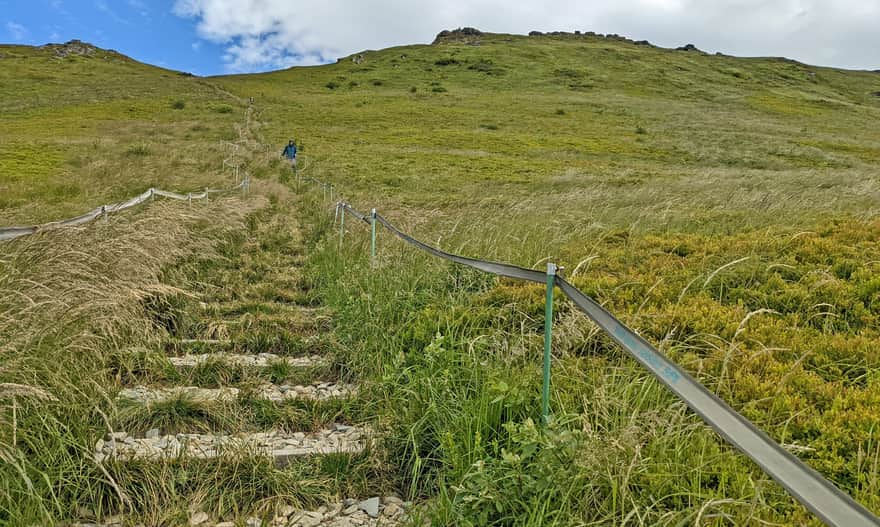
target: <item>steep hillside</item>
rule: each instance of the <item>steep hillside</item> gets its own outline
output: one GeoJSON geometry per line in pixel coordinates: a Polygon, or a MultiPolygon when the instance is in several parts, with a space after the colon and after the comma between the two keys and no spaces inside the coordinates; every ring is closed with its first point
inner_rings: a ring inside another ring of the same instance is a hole
{"type": "Polygon", "coordinates": [[[450,251],[541,269],[547,261],[565,266],[564,275],[794,453],[877,514],[880,510],[880,280],[880,177],[880,74],[814,67],[779,58],[743,59],[590,34],[499,35],[468,31],[443,32],[433,44],[361,52],[331,65],[204,79],[157,68],[79,42],[43,47],[0,46],[0,225],[57,219],[156,186],[183,191],[232,181],[221,165],[240,133],[266,141],[243,144],[238,152],[254,178],[253,192],[193,205],[159,202],[84,227],[46,232],[1,245],[0,287],[0,525],[62,524],[342,526],[381,520],[439,525],[820,525],[819,521],[753,463],[732,448],[559,294],[555,307],[550,421],[540,423],[545,288],[442,263],[379,231],[377,256],[370,259],[370,229],[349,217],[341,226],[329,196],[308,177],[326,181],[357,210],[378,212],[415,236],[450,251]],[[273,157],[290,136],[302,144],[298,173],[273,157]]]}
{"type": "MultiPolygon", "coordinates": [[[[239,96],[253,96],[264,111],[267,135],[279,143],[293,135],[305,145],[310,175],[335,184],[338,193],[362,211],[374,208],[423,239],[457,252],[533,267],[551,261],[567,266],[567,276],[782,443],[875,511],[880,510],[877,460],[880,294],[877,279],[880,141],[880,74],[814,67],[775,57],[747,59],[657,48],[616,37],[565,34],[524,36],[451,32],[429,45],[366,51],[324,66],[214,79],[239,96]]],[[[709,514],[740,524],[768,521],[794,525],[816,522],[779,487],[720,440],[566,302],[560,301],[554,372],[553,408],[559,424],[550,435],[534,431],[540,390],[542,288],[477,276],[421,256],[380,234],[379,272],[364,259],[369,234],[355,223],[341,248],[329,243],[313,254],[313,276],[329,305],[338,310],[337,331],[365,372],[373,372],[388,394],[384,413],[400,433],[392,444],[404,481],[421,497],[438,496],[434,513],[438,523],[468,525],[678,524],[709,514]]]]}
{"type": "Polygon", "coordinates": [[[244,105],[206,81],[140,63],[122,55],[75,41],[66,44],[35,47],[0,45],[0,189],[0,225],[47,221],[75,215],[99,204],[125,198],[152,186],[182,190],[193,190],[218,183],[222,159],[227,155],[219,140],[239,138],[234,126],[243,122],[244,105]]]}
{"type": "MultiPolygon", "coordinates": [[[[551,205],[556,193],[619,186],[627,192],[603,196],[603,203],[612,210],[628,209],[615,222],[630,223],[633,194],[653,195],[652,202],[675,198],[675,211],[695,216],[703,229],[737,216],[736,209],[751,209],[747,218],[733,218],[755,226],[799,219],[802,199],[813,201],[811,214],[872,209],[878,194],[871,171],[880,160],[880,133],[874,125],[880,112],[880,74],[813,67],[783,59],[745,59],[655,48],[614,38],[581,35],[535,36],[485,35],[441,38],[433,45],[394,48],[347,57],[334,65],[217,79],[240,95],[253,95],[266,109],[272,135],[277,141],[296,133],[316,157],[331,159],[333,172],[352,190],[378,192],[414,206],[429,206],[454,200],[472,203],[484,199],[488,189],[503,202],[534,196],[551,205]],[[771,196],[769,208],[752,210],[765,193],[771,196]],[[705,186],[706,173],[715,176],[711,186],[705,186]]],[[[577,202],[555,213],[578,210],[577,202]]]]}

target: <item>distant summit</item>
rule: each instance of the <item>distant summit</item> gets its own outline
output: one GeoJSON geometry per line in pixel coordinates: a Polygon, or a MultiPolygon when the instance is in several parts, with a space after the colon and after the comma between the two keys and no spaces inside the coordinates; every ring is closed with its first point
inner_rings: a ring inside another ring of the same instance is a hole
{"type": "Polygon", "coordinates": [[[44,49],[52,51],[60,58],[64,58],[72,55],[87,56],[93,56],[101,49],[91,44],[77,39],[61,44],[51,43],[40,47],[44,49]]]}
{"type": "Polygon", "coordinates": [[[440,32],[432,43],[432,45],[435,45],[445,41],[450,42],[454,41],[474,44],[478,45],[483,32],[477,29],[470,27],[465,27],[452,30],[445,30],[440,32]]]}
{"type": "MultiPolygon", "coordinates": [[[[606,34],[596,33],[592,31],[585,31],[575,30],[571,32],[567,31],[560,31],[544,32],[533,30],[528,33],[528,37],[584,38],[591,38],[608,40],[631,43],[637,45],[654,46],[646,40],[641,40],[635,41],[626,37],[616,34],[606,34]]],[[[435,39],[431,44],[434,45],[445,42],[462,42],[474,45],[479,45],[480,41],[480,37],[484,36],[488,37],[494,35],[490,33],[485,33],[475,28],[469,27],[465,27],[452,30],[445,30],[438,33],[435,39]]]]}
{"type": "Polygon", "coordinates": [[[101,48],[90,43],[75,39],[62,44],[56,43],[51,43],[40,46],[36,49],[52,52],[56,58],[61,59],[72,57],[91,57],[107,59],[116,59],[133,60],[128,57],[113,50],[101,48]]]}

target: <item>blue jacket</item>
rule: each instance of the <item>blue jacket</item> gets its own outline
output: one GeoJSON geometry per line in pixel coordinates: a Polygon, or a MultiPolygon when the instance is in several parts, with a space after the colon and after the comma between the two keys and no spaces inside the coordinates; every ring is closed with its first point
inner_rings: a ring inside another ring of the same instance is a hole
{"type": "Polygon", "coordinates": [[[290,159],[294,159],[297,153],[297,149],[295,145],[287,144],[284,149],[282,155],[290,159]]]}

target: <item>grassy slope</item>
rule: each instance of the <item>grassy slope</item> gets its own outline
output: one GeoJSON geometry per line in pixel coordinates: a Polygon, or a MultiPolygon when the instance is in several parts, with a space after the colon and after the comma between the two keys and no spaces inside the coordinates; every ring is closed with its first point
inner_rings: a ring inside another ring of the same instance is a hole
{"type": "Polygon", "coordinates": [[[90,56],[72,54],[60,59],[53,48],[0,45],[0,163],[0,225],[41,222],[73,216],[102,203],[129,197],[151,186],[184,191],[217,185],[225,152],[218,141],[238,138],[234,125],[242,122],[243,108],[236,100],[203,80],[139,63],[116,53],[98,49],[90,56]],[[179,100],[184,108],[172,107],[179,100]]]}
{"type": "MultiPolygon", "coordinates": [[[[99,467],[90,458],[95,442],[109,428],[130,425],[112,400],[127,376],[161,369],[137,364],[137,355],[162,350],[162,333],[152,316],[185,289],[196,287],[179,276],[183,270],[209,267],[205,259],[221,259],[216,247],[243,242],[244,214],[268,203],[262,198],[242,202],[237,195],[191,204],[161,200],[81,227],[49,231],[2,244],[0,263],[0,511],[0,525],[45,525],[119,512],[122,492],[137,511],[170,526],[185,522],[194,496],[205,492],[185,483],[188,474],[211,488],[224,489],[223,476],[236,483],[242,479],[234,467],[219,475],[197,464],[173,473],[177,480],[153,467],[99,467]],[[144,482],[165,482],[166,486],[144,489],[144,482]]],[[[136,62],[126,57],[96,48],[91,56],[72,55],[60,60],[52,49],[0,45],[0,225],[60,219],[142,191],[150,186],[182,191],[231,186],[233,177],[219,168],[228,151],[219,141],[238,139],[245,109],[238,99],[206,81],[136,62]]],[[[243,161],[256,177],[261,169],[247,156],[243,161]]]]}
{"type": "MultiPolygon", "coordinates": [[[[421,236],[457,251],[531,265],[549,256],[570,267],[567,274],[780,440],[799,446],[798,453],[875,511],[879,510],[877,420],[878,375],[877,186],[878,133],[870,125],[878,114],[877,75],[807,67],[784,61],[701,56],[591,38],[483,36],[480,46],[450,43],[365,53],[365,62],[211,80],[242,97],[255,96],[272,141],[280,143],[292,133],[304,141],[312,175],[333,180],[359,208],[375,206],[421,236]]],[[[314,192],[297,213],[310,221],[312,277],[337,315],[337,332],[359,377],[377,381],[371,407],[387,430],[396,486],[432,498],[436,524],[479,525],[676,524],[772,521],[799,525],[814,520],[748,462],[728,448],[562,301],[558,309],[553,405],[559,423],[545,434],[529,424],[537,418],[542,288],[500,281],[433,262],[382,236],[379,266],[373,271],[364,259],[365,233],[354,225],[340,253],[314,192]]],[[[16,243],[0,263],[0,289],[18,293],[1,297],[2,381],[43,387],[59,400],[47,402],[34,392],[9,400],[10,386],[3,390],[4,423],[18,422],[0,437],[3,460],[0,524],[76,517],[79,504],[114,512],[119,501],[108,476],[86,461],[132,349],[156,348],[157,336],[138,299],[169,291],[159,271],[230,236],[236,217],[214,229],[203,220],[232,214],[226,203],[205,210],[152,209],[67,238],[50,234],[16,243]],[[77,271],[59,280],[59,261],[77,271]],[[132,249],[152,257],[129,260],[132,249]],[[111,233],[120,243],[101,243],[111,233]]],[[[241,115],[236,102],[204,81],[149,67],[112,54],[56,60],[47,49],[0,47],[2,223],[41,221],[68,215],[155,185],[184,190],[217,183],[221,138],[232,138],[241,115]]],[[[275,472],[243,465],[222,473],[196,467],[171,476],[147,468],[112,473],[148,518],[185,519],[187,504],[197,497],[216,509],[239,508],[299,488],[313,500],[328,489],[303,489],[294,475],[275,472]],[[223,484],[244,492],[218,496],[223,484]]],[[[278,258],[270,238],[258,240],[267,262],[278,258]]],[[[287,215],[287,201],[263,213],[287,215]]],[[[186,268],[221,264],[192,259],[186,268]]]]}
{"type": "MultiPolygon", "coordinates": [[[[500,203],[562,193],[568,202],[574,190],[605,190],[602,219],[628,225],[648,194],[655,203],[676,198],[675,215],[698,214],[685,228],[716,230],[732,218],[738,226],[779,224],[781,212],[789,223],[823,212],[860,212],[871,206],[877,190],[868,171],[880,158],[880,135],[872,124],[880,111],[880,99],[869,95],[880,83],[877,74],[815,68],[777,59],[736,59],[662,50],[599,39],[500,37],[483,38],[480,47],[454,43],[437,46],[414,46],[367,53],[361,65],[347,59],[336,65],[225,79],[227,87],[252,95],[269,108],[275,140],[297,132],[316,156],[333,159],[333,171],[349,190],[392,196],[396,202],[421,207],[459,200],[472,205],[485,198],[487,185],[500,203]],[[766,194],[791,197],[744,219],[736,216],[766,194]],[[801,200],[809,202],[809,215],[799,213],[801,200]],[[623,196],[606,195],[618,187],[626,190],[623,196]],[[715,175],[707,189],[705,174],[715,175]],[[459,63],[437,65],[448,58],[459,63]]],[[[571,221],[583,215],[583,200],[573,203],[571,221]]],[[[549,206],[558,199],[539,200],[549,206]]]]}
{"type": "MultiPolygon", "coordinates": [[[[478,46],[458,41],[366,52],[360,65],[348,59],[333,65],[217,79],[239,96],[253,96],[266,111],[267,135],[279,142],[294,134],[305,144],[313,175],[333,181],[361,210],[374,206],[418,234],[454,251],[529,265],[548,257],[568,266],[571,277],[746,414],[872,509],[878,511],[878,437],[880,283],[876,279],[879,134],[872,124],[880,114],[880,74],[812,67],[780,59],[741,59],[656,49],[598,37],[482,36],[478,46]]],[[[382,237],[382,272],[363,265],[363,231],[349,251],[338,255],[333,244],[317,245],[314,257],[327,300],[340,311],[340,326],[365,367],[387,383],[386,414],[397,428],[401,478],[417,492],[439,495],[437,517],[462,524],[674,523],[721,512],[746,525],[758,518],[796,524],[810,518],[752,466],[724,446],[562,302],[553,406],[575,440],[534,436],[525,423],[537,417],[542,290],[537,287],[489,280],[433,263],[382,237]],[[548,471],[532,445],[576,445],[548,471]]]]}

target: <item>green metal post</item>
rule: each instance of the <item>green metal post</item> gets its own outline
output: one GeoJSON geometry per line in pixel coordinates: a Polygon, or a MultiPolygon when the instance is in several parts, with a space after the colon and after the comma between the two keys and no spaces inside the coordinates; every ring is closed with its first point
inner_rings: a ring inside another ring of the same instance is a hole
{"type": "Polygon", "coordinates": [[[346,204],[342,201],[340,208],[340,248],[343,242],[344,234],[344,226],[345,212],[345,208],[346,204]]]}
{"type": "Polygon", "coordinates": [[[547,285],[545,311],[544,359],[543,368],[542,414],[545,425],[549,419],[549,409],[551,366],[552,323],[553,311],[553,292],[555,285],[555,279],[558,268],[554,263],[547,263],[547,285]]]}
{"type": "Polygon", "coordinates": [[[371,211],[371,260],[375,261],[376,253],[376,224],[377,212],[374,207],[371,211]]]}

